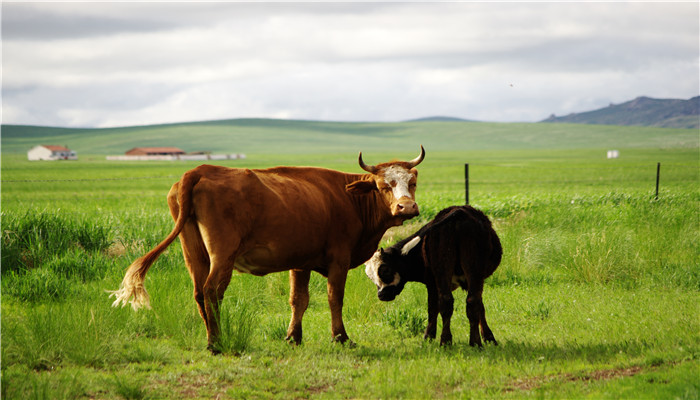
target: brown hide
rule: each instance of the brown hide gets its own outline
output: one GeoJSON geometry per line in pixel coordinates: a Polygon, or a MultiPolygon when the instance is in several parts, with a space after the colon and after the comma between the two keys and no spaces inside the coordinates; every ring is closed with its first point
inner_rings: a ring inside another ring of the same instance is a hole
{"type": "MultiPolygon", "coordinates": [[[[235,270],[260,275],[292,269],[319,270],[325,277],[332,261],[341,259],[349,266],[353,260],[356,266],[371,256],[385,230],[402,222],[403,218],[392,215],[389,208],[377,191],[352,196],[344,188],[353,181],[368,180],[368,176],[344,174],[336,171],[317,168],[299,168],[281,167],[265,170],[232,169],[212,166],[201,166],[190,172],[201,176],[192,193],[192,213],[207,252],[228,261],[235,260],[235,270]]],[[[177,199],[180,184],[176,182],[169,195],[177,199]]]]}

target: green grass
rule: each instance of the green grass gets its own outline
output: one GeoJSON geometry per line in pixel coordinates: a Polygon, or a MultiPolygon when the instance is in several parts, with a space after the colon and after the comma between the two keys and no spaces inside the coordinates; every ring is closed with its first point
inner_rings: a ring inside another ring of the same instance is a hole
{"type": "MultiPolygon", "coordinates": [[[[394,302],[382,303],[361,267],[349,272],[343,317],[354,347],[332,344],[325,278],[313,273],[310,285],[311,302],[304,319],[304,345],[291,347],[283,340],[289,316],[287,273],[259,277],[235,274],[222,305],[223,333],[227,340],[222,357],[206,352],[206,333],[192,296],[192,287],[178,244],[171,246],[151,269],[146,281],[153,309],[134,312],[129,308],[113,308],[105,290],[117,288],[129,263],[160,241],[173,227],[164,197],[172,183],[196,162],[108,162],[97,156],[76,162],[38,163],[25,161],[24,156],[2,153],[2,398],[126,398],[460,398],[699,398],[700,342],[699,187],[698,148],[677,146],[681,138],[669,130],[674,148],[621,148],[622,159],[605,160],[605,148],[437,151],[426,145],[427,159],[419,168],[418,199],[422,214],[418,220],[388,231],[383,246],[409,234],[445,206],[464,203],[464,162],[470,162],[470,199],[490,216],[505,248],[502,265],[486,282],[484,300],[489,323],[500,345],[477,349],[469,348],[464,292],[455,292],[454,345],[448,348],[421,339],[428,306],[425,287],[411,283],[394,302]],[[656,163],[662,162],[660,199],[654,199],[656,163]]],[[[273,153],[220,163],[227,166],[316,165],[358,173],[356,150],[304,153],[298,146],[298,154],[273,153]]],[[[371,135],[363,126],[330,125],[331,134],[371,135]]],[[[390,148],[364,153],[369,163],[395,157],[390,148]]],[[[521,133],[512,125],[495,126],[514,137],[521,133]]],[[[397,156],[414,158],[413,142],[397,156]]]]}

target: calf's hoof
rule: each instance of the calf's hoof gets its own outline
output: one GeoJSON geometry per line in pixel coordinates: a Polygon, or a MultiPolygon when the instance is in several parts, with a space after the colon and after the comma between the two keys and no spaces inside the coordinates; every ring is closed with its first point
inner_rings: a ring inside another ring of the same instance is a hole
{"type": "Polygon", "coordinates": [[[443,346],[448,346],[452,345],[452,338],[451,336],[447,337],[442,336],[440,340],[440,345],[443,346]]]}

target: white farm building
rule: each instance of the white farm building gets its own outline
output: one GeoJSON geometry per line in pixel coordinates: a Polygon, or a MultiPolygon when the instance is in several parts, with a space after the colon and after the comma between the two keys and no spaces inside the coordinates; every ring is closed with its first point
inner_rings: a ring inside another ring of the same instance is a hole
{"type": "Polygon", "coordinates": [[[39,145],[30,149],[27,154],[29,161],[46,160],[52,161],[55,160],[77,160],[77,153],[63,146],[53,145],[39,145]]]}

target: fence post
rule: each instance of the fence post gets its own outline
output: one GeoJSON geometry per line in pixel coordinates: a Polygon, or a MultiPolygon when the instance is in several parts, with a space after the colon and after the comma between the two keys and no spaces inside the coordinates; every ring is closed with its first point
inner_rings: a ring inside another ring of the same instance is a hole
{"type": "Polygon", "coordinates": [[[464,175],[465,177],[465,204],[469,205],[469,164],[465,163],[464,175]]]}
{"type": "Polygon", "coordinates": [[[660,162],[657,163],[656,183],[655,200],[658,200],[659,190],[660,171],[660,162]]]}

